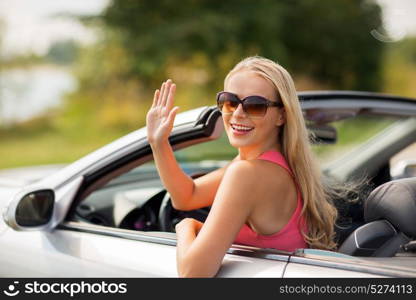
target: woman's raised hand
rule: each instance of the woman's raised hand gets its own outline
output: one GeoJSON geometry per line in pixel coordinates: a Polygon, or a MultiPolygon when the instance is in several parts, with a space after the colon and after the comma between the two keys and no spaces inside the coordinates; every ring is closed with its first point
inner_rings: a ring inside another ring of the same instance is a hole
{"type": "Polygon", "coordinates": [[[167,140],[172,130],[174,121],[177,111],[180,107],[173,107],[174,98],[176,87],[176,85],[169,79],[162,84],[160,91],[156,89],[154,96],[153,103],[147,114],[146,118],[147,128],[147,135],[149,143],[154,145],[167,140]]]}

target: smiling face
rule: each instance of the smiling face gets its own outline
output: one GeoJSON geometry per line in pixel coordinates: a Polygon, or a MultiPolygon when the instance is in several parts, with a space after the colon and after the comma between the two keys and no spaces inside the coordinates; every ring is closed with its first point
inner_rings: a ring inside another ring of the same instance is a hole
{"type": "MultiPolygon", "coordinates": [[[[277,107],[268,107],[266,114],[262,117],[251,118],[244,112],[241,103],[236,110],[231,114],[223,114],[224,127],[227,133],[231,145],[239,149],[240,152],[259,154],[267,150],[278,148],[278,137],[279,128],[284,122],[284,110],[277,107]]],[[[271,101],[277,102],[277,94],[271,83],[259,75],[252,71],[247,70],[243,70],[232,75],[225,84],[225,91],[236,94],[241,99],[254,95],[261,96],[271,101]]]]}

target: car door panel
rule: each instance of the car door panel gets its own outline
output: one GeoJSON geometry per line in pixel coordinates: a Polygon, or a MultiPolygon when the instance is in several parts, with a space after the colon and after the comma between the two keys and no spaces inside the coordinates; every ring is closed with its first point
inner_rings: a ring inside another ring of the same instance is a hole
{"type": "Polygon", "coordinates": [[[313,265],[309,265],[294,263],[289,263],[285,270],[284,277],[287,278],[297,278],[301,277],[310,278],[317,278],[322,277],[326,278],[353,277],[375,277],[379,278],[384,276],[360,272],[351,271],[339,269],[320,266],[313,265]]]}
{"type": "MultiPolygon", "coordinates": [[[[18,232],[10,230],[2,236],[3,246],[1,250],[0,261],[1,266],[0,276],[9,277],[177,277],[176,264],[176,246],[140,241],[63,229],[59,229],[51,232],[38,231],[18,232]]],[[[217,277],[281,277],[285,266],[287,262],[228,254],[224,259],[223,266],[217,277]]]]}

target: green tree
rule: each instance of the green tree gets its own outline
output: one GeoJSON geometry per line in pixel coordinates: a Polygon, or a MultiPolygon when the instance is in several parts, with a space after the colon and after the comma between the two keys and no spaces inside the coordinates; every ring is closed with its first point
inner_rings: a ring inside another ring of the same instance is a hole
{"type": "Polygon", "coordinates": [[[379,84],[380,62],[383,44],[376,40],[370,35],[370,31],[381,26],[380,8],[376,3],[365,0],[284,0],[280,1],[256,0],[185,0],[178,2],[167,0],[154,1],[146,0],[114,0],[102,15],[102,19],[108,27],[118,31],[130,63],[128,75],[138,77],[148,83],[157,84],[168,75],[173,65],[190,65],[207,71],[207,86],[219,87],[228,69],[243,57],[256,54],[262,55],[278,61],[291,71],[309,75],[336,88],[351,88],[377,90],[379,84]]]}
{"type": "Polygon", "coordinates": [[[285,30],[282,30],[282,38],[290,54],[287,58],[287,64],[297,72],[303,72],[328,83],[336,88],[350,89],[379,90],[381,82],[381,69],[384,44],[371,36],[371,30],[381,27],[381,9],[376,3],[363,0],[341,0],[337,1],[325,0],[296,0],[286,7],[287,11],[284,17],[285,30]]]}

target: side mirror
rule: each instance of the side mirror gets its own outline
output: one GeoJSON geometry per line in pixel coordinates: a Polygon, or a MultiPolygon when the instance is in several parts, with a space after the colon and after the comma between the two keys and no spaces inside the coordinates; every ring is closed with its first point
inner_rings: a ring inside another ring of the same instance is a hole
{"type": "Polygon", "coordinates": [[[335,144],[337,140],[337,131],[335,127],[328,125],[312,125],[312,124],[307,126],[308,129],[311,134],[311,142],[314,144],[335,144]]]}
{"type": "Polygon", "coordinates": [[[45,189],[46,190],[39,190],[27,193],[17,201],[13,201],[9,207],[5,212],[4,217],[5,222],[11,227],[17,230],[28,229],[36,229],[49,223],[52,217],[54,208],[55,196],[53,191],[45,189]]]}

